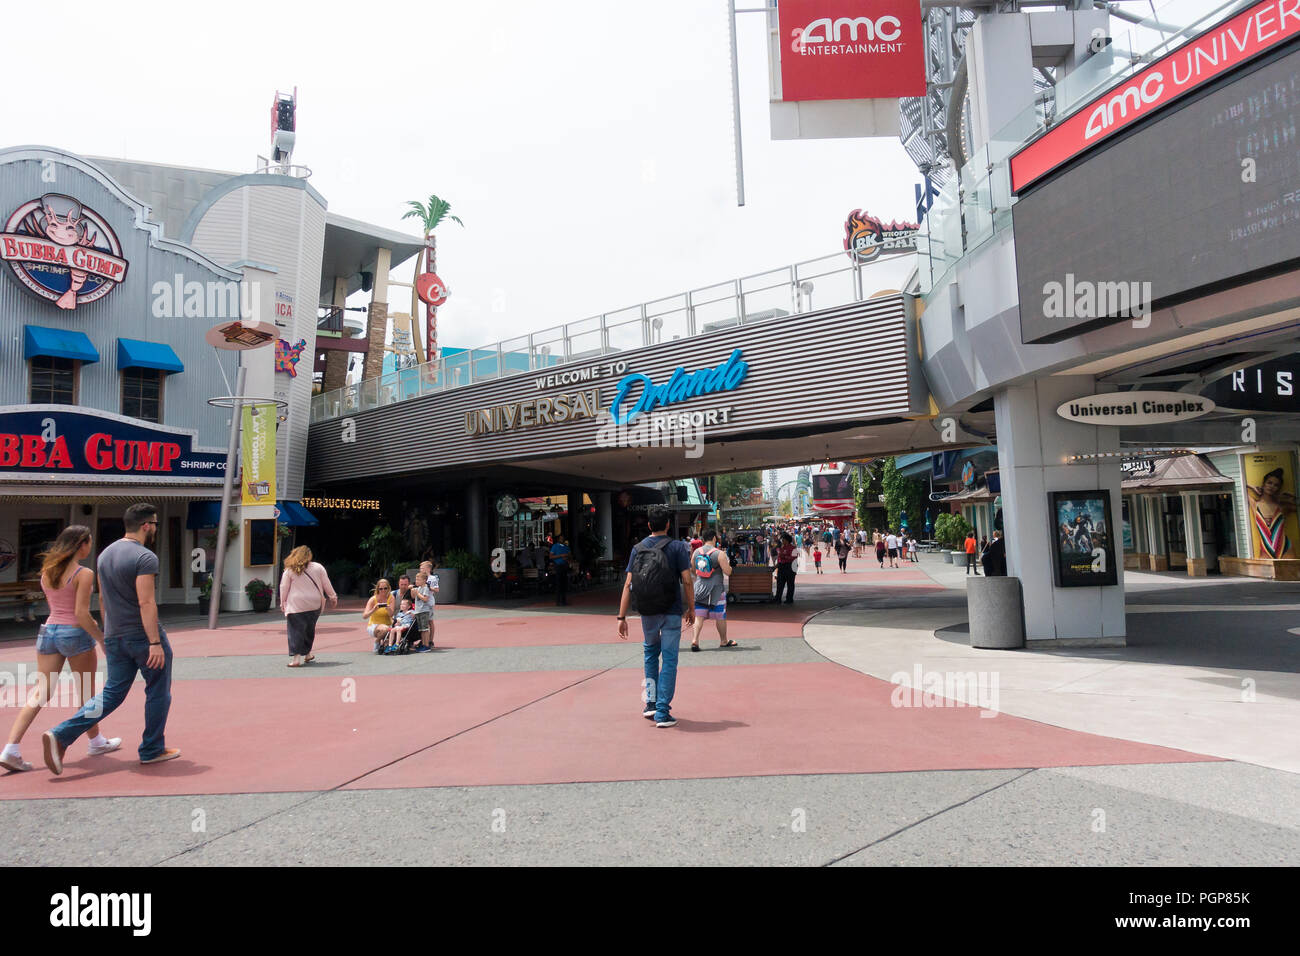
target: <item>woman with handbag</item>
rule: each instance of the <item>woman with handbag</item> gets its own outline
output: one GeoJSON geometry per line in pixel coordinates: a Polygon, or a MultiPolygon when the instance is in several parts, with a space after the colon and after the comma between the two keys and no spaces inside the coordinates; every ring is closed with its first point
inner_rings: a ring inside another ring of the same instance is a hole
{"type": "Polygon", "coordinates": [[[299,546],[292,551],[285,561],[285,569],[280,584],[280,606],[286,618],[290,660],[288,667],[299,667],[315,659],[312,653],[316,623],[328,599],[331,607],[337,607],[338,598],[324,567],[312,560],[312,552],[305,546],[299,546]]]}

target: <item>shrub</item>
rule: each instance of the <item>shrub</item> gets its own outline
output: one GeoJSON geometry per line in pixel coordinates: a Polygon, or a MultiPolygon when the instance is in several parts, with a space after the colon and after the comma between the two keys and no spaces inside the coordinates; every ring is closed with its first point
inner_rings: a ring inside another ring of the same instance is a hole
{"type": "Polygon", "coordinates": [[[260,579],[253,579],[245,585],[245,592],[251,601],[257,601],[261,599],[268,599],[273,595],[273,590],[268,583],[260,579]]]}

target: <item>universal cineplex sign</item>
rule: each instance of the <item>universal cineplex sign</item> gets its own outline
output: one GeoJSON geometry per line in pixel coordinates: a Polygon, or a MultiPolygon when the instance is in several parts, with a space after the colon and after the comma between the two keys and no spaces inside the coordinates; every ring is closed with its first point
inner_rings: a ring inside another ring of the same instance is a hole
{"type": "MultiPolygon", "coordinates": [[[[736,389],[746,377],[748,369],[740,349],[735,349],[724,362],[715,367],[689,372],[679,365],[664,384],[656,384],[648,375],[627,372],[627,362],[602,363],[540,376],[534,380],[539,390],[587,383],[624,374],[615,386],[608,413],[615,424],[626,424],[644,413],[652,413],[665,427],[728,423],[730,408],[663,415],[653,410],[693,398],[736,389]]],[[[465,434],[470,435],[489,434],[583,419],[596,419],[604,410],[600,385],[466,411],[465,434]]]]}

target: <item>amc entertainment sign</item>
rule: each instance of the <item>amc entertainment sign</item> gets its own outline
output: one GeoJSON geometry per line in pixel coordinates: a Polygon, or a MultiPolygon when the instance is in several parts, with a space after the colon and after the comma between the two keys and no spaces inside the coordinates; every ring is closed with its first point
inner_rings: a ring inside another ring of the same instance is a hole
{"type": "Polygon", "coordinates": [[[116,416],[61,410],[56,406],[26,406],[19,409],[0,409],[0,473],[21,475],[99,477],[142,477],[152,481],[174,479],[199,482],[220,482],[224,479],[225,453],[204,453],[193,449],[191,433],[136,424],[116,416]]]}
{"type": "Polygon", "coordinates": [[[919,0],[781,0],[778,9],[780,32],[782,101],[862,99],[921,96],[926,94],[921,8],[919,0]]]}
{"type": "Polygon", "coordinates": [[[1265,0],[1187,43],[1069,116],[1010,158],[1012,191],[1022,190],[1070,160],[1114,136],[1118,132],[1164,108],[1177,99],[1267,51],[1278,47],[1300,34],[1300,4],[1294,0],[1265,0]]]}

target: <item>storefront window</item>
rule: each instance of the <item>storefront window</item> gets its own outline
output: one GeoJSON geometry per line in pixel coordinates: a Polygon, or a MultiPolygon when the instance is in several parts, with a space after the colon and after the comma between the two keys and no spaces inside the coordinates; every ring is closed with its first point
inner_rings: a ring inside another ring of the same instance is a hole
{"type": "Polygon", "coordinates": [[[42,564],[41,553],[47,550],[63,529],[64,524],[61,520],[22,520],[19,526],[19,578],[34,577],[39,573],[42,564]]]}
{"type": "Polygon", "coordinates": [[[76,389],[77,371],[79,363],[70,359],[45,356],[32,357],[30,364],[30,403],[35,404],[60,404],[73,405],[77,404],[76,389]]]}
{"type": "Polygon", "coordinates": [[[162,419],[163,372],[152,369],[129,368],[122,371],[122,412],[125,416],[155,423],[161,423],[162,419]]]}

